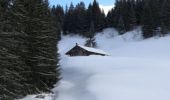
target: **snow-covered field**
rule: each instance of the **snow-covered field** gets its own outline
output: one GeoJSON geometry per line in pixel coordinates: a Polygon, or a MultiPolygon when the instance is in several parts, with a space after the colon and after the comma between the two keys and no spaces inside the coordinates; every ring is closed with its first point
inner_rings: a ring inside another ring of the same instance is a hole
{"type": "MultiPolygon", "coordinates": [[[[145,40],[142,39],[140,29],[127,33],[121,36],[116,35],[119,34],[113,29],[108,28],[96,36],[96,41],[99,49],[101,49],[110,54],[110,56],[98,56],[76,57],[69,57],[64,54],[77,43],[83,45],[86,39],[79,36],[64,36],[59,44],[59,52],[61,55],[61,59],[60,63],[62,68],[62,75],[63,79],[61,80],[59,85],[53,90],[55,94],[55,100],[170,100],[170,79],[169,81],[170,75],[170,36],[162,37],[157,39],[156,37],[145,40]]],[[[37,100],[43,100],[45,99],[34,99],[37,100]]],[[[52,98],[45,100],[53,100],[52,98]]],[[[25,99],[28,100],[35,100],[33,99],[25,99]]]]}

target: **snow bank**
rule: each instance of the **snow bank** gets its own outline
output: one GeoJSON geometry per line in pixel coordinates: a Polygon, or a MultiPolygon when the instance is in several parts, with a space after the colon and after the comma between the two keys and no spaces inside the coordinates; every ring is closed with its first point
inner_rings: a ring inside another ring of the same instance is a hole
{"type": "Polygon", "coordinates": [[[53,100],[54,98],[54,94],[49,94],[43,93],[45,94],[33,95],[29,95],[24,98],[25,99],[19,99],[22,100],[53,100]],[[39,96],[41,97],[36,97],[39,96]]]}

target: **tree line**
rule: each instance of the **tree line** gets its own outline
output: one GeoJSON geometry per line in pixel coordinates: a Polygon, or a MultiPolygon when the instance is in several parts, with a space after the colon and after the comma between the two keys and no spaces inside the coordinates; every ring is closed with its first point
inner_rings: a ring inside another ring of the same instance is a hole
{"type": "Polygon", "coordinates": [[[53,6],[52,10],[53,14],[57,17],[59,23],[57,24],[63,32],[65,34],[78,34],[82,35],[86,37],[90,37],[91,35],[89,31],[90,29],[91,23],[94,23],[94,28],[95,32],[100,31],[105,28],[108,27],[112,27],[116,28],[119,32],[120,34],[124,34],[126,32],[134,29],[138,26],[142,26],[143,34],[144,38],[148,38],[156,35],[161,36],[167,35],[170,30],[170,18],[169,20],[170,14],[170,1],[168,0],[116,0],[115,3],[115,7],[109,11],[107,15],[105,15],[103,10],[101,9],[100,8],[98,2],[95,0],[90,4],[89,5],[86,9],[84,2],[80,2],[75,7],[71,2],[70,7],[66,6],[65,11],[60,5],[54,6],[53,6]]]}
{"type": "Polygon", "coordinates": [[[52,86],[59,81],[60,77],[58,61],[57,46],[59,30],[55,25],[53,17],[51,12],[51,8],[49,7],[48,0],[0,0],[0,100],[13,100],[19,98],[21,98],[26,95],[30,94],[34,94],[44,92],[50,92],[50,89],[54,87],[52,86]]]}
{"type": "Polygon", "coordinates": [[[117,0],[115,6],[115,8],[110,11],[107,16],[108,24],[110,27],[114,27],[118,29],[121,33],[134,29],[137,26],[142,26],[143,34],[144,38],[147,38],[155,36],[163,36],[167,34],[170,30],[170,18],[169,20],[170,14],[170,1],[168,0],[117,0]]]}
{"type": "Polygon", "coordinates": [[[65,34],[72,34],[70,33],[82,35],[86,37],[90,37],[90,31],[89,33],[91,23],[94,23],[94,27],[95,31],[101,31],[104,27],[105,29],[105,16],[104,11],[101,10],[97,1],[95,0],[94,1],[91,5],[90,3],[87,9],[83,1],[79,3],[75,6],[71,3],[69,7],[67,5],[65,9],[65,11],[60,5],[54,6],[52,8],[53,15],[55,15],[55,19],[59,19],[55,21],[60,23],[56,24],[57,25],[62,29],[64,35],[65,34]]]}

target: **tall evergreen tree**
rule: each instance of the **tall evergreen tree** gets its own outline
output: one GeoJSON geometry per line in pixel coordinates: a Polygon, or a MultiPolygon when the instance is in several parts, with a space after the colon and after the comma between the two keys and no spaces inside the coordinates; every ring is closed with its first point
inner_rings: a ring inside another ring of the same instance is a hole
{"type": "Polygon", "coordinates": [[[108,13],[106,18],[107,26],[108,27],[115,27],[116,29],[117,23],[116,17],[117,15],[115,11],[113,7],[108,13]]]}
{"type": "Polygon", "coordinates": [[[27,59],[26,62],[31,68],[31,73],[32,79],[28,80],[35,86],[32,88],[36,89],[36,92],[46,91],[53,87],[53,83],[54,85],[59,79],[58,75],[59,75],[58,71],[56,71],[58,67],[57,66],[57,50],[56,46],[57,40],[57,34],[53,27],[51,15],[48,6],[48,2],[47,0],[43,1],[44,0],[38,0],[36,1],[32,0],[30,4],[29,2],[31,8],[30,9],[34,12],[29,12],[30,16],[29,15],[30,19],[28,24],[27,22],[28,27],[26,29],[26,33],[28,33],[28,49],[29,51],[26,58],[27,59]],[[56,77],[57,75],[57,79],[56,77]]]}
{"type": "Polygon", "coordinates": [[[0,75],[0,96],[2,100],[12,100],[15,98],[21,97],[27,93],[25,89],[24,91],[25,82],[26,78],[25,77],[26,72],[29,68],[28,67],[25,63],[23,57],[22,59],[24,52],[26,52],[27,51],[24,43],[25,39],[25,34],[22,29],[25,28],[21,25],[21,21],[25,16],[16,12],[16,7],[20,7],[20,10],[24,13],[25,13],[24,9],[21,9],[25,6],[23,6],[23,2],[13,2],[13,6],[12,4],[11,6],[9,1],[8,3],[5,7],[3,4],[4,7],[1,6],[2,8],[6,7],[4,10],[4,14],[5,15],[1,16],[6,18],[1,22],[5,22],[3,24],[2,30],[3,29],[0,34],[1,35],[0,38],[1,47],[0,52],[0,62],[1,71],[2,71],[0,75]]]}
{"type": "MultiPolygon", "coordinates": [[[[59,33],[61,33],[63,31],[64,19],[64,14],[65,16],[64,11],[63,7],[62,7],[59,5],[55,6],[57,7],[53,6],[51,10],[53,21],[54,27],[58,28],[59,29],[55,31],[59,33]]],[[[61,39],[61,34],[58,34],[58,38],[61,39]]]]}
{"type": "Polygon", "coordinates": [[[170,6],[170,1],[168,0],[162,0],[161,13],[161,24],[162,32],[165,36],[166,33],[167,35],[170,30],[170,8],[169,4],[170,6]]]}
{"type": "Polygon", "coordinates": [[[90,25],[89,35],[87,40],[85,44],[85,46],[90,47],[96,47],[97,45],[95,41],[95,36],[94,38],[95,34],[94,22],[92,21],[90,25]]]}
{"type": "Polygon", "coordinates": [[[127,19],[128,17],[127,22],[127,26],[128,24],[127,28],[128,32],[129,30],[133,30],[137,25],[137,21],[135,9],[135,0],[128,0],[127,3],[128,8],[127,15],[127,19]]]}
{"type": "MultiPolygon", "coordinates": [[[[97,1],[95,0],[93,2],[93,4],[90,4],[87,10],[88,15],[87,13],[88,19],[88,23],[91,23],[92,20],[94,23],[95,31],[101,31],[105,26],[105,16],[104,12],[102,12],[97,1]]],[[[90,30],[90,25],[89,28],[90,30]]]]}
{"type": "Polygon", "coordinates": [[[143,13],[142,20],[142,24],[141,22],[143,29],[143,34],[144,38],[148,38],[154,36],[154,28],[155,30],[154,23],[154,19],[152,15],[153,15],[152,9],[150,5],[152,3],[151,0],[146,0],[148,1],[145,1],[143,13]]]}
{"type": "Polygon", "coordinates": [[[76,31],[74,32],[79,33],[82,35],[84,34],[81,34],[87,32],[87,27],[90,25],[87,23],[86,16],[86,10],[84,2],[81,2],[77,4],[75,8],[76,22],[76,26],[75,24],[76,30],[76,31]]]}
{"type": "Polygon", "coordinates": [[[1,17],[3,18],[0,22],[4,24],[1,26],[0,37],[0,63],[1,72],[0,75],[0,99],[5,100],[13,100],[16,98],[20,98],[27,94],[43,92],[49,91],[53,86],[59,79],[59,73],[57,47],[56,49],[57,39],[57,34],[53,27],[51,15],[48,5],[48,0],[14,0],[6,5],[8,6],[0,5],[1,14],[2,13],[1,17]]]}
{"type": "Polygon", "coordinates": [[[140,12],[143,12],[144,2],[143,0],[136,0],[135,11],[137,20],[137,24],[138,26],[141,25],[142,17],[142,13],[140,12]]]}
{"type": "Polygon", "coordinates": [[[76,22],[76,17],[75,12],[75,8],[73,4],[74,3],[71,3],[69,8],[65,16],[64,23],[64,34],[70,33],[74,33],[76,30],[76,26],[75,28],[76,22]]]}

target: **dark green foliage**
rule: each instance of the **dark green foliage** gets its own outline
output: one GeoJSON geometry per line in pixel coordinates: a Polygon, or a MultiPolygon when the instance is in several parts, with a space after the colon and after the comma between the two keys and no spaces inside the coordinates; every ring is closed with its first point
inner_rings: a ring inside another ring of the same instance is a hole
{"type": "Polygon", "coordinates": [[[0,3],[3,5],[0,5],[0,34],[0,73],[0,100],[14,100],[14,98],[20,98],[28,94],[46,92],[50,90],[53,86],[59,79],[59,68],[58,64],[57,43],[58,39],[57,37],[58,31],[56,31],[58,27],[54,29],[54,25],[52,22],[52,18],[51,13],[49,9],[47,0],[13,0],[11,4],[5,0],[1,0],[0,3]]]}
{"type": "Polygon", "coordinates": [[[94,38],[95,34],[94,22],[92,21],[90,25],[89,36],[86,37],[89,37],[86,42],[85,45],[85,46],[90,47],[96,47],[97,45],[95,41],[95,36],[94,38]]]}
{"type": "Polygon", "coordinates": [[[116,29],[117,23],[117,19],[118,15],[114,9],[113,7],[108,13],[106,19],[107,27],[115,27],[116,29]]]}
{"type": "Polygon", "coordinates": [[[168,0],[162,0],[162,3],[161,10],[162,8],[161,13],[161,24],[163,35],[168,34],[168,33],[170,30],[170,1],[168,0]]]}
{"type": "Polygon", "coordinates": [[[75,26],[76,24],[76,28],[75,32],[78,33],[83,33],[87,31],[88,23],[87,25],[86,14],[87,16],[85,5],[83,2],[81,2],[77,4],[75,8],[76,22],[75,26]]]}
{"type": "Polygon", "coordinates": [[[152,14],[153,13],[151,7],[149,3],[151,2],[149,0],[144,4],[144,8],[142,18],[142,24],[141,22],[143,29],[143,35],[146,39],[147,38],[154,36],[154,20],[152,14]]]}
{"type": "MultiPolygon", "coordinates": [[[[91,23],[92,20],[94,23],[94,24],[95,31],[101,31],[105,26],[105,16],[104,12],[100,9],[98,2],[95,0],[94,1],[92,5],[89,5],[88,10],[87,8],[88,23],[91,23]]],[[[89,28],[90,30],[90,25],[89,28]]]]}
{"type": "MultiPolygon", "coordinates": [[[[89,36],[90,24],[93,20],[95,32],[100,31],[104,28],[108,27],[112,27],[116,28],[119,32],[120,34],[124,34],[125,32],[130,31],[134,29],[138,26],[142,26],[144,38],[148,38],[157,35],[157,33],[162,34],[158,36],[163,36],[169,32],[170,30],[170,23],[169,19],[170,13],[169,15],[170,9],[170,5],[168,0],[116,0],[115,3],[115,7],[108,12],[107,16],[105,16],[104,11],[99,8],[99,3],[95,0],[94,0],[92,4],[89,4],[88,8],[86,10],[85,5],[83,2],[78,3],[75,7],[72,3],[69,8],[66,5],[66,10],[63,18],[63,14],[59,19],[62,19],[61,24],[62,25],[58,25],[62,30],[64,34],[78,34],[87,37],[89,36]],[[157,31],[159,30],[160,32],[157,31]]],[[[58,10],[53,11],[58,13],[62,11],[58,10]]],[[[58,17],[61,15],[57,15],[58,17]]]]}
{"type": "MultiPolygon", "coordinates": [[[[63,31],[64,21],[64,16],[65,16],[63,8],[59,5],[55,6],[57,7],[53,6],[51,10],[53,21],[54,27],[55,27],[59,30],[54,30],[58,33],[61,33],[62,29],[63,31]]],[[[61,34],[58,34],[58,38],[61,39],[61,34]]]]}
{"type": "Polygon", "coordinates": [[[78,3],[74,8],[74,6],[71,2],[69,9],[67,7],[66,10],[64,20],[63,30],[64,34],[72,33],[82,35],[86,37],[90,35],[89,34],[88,30],[90,30],[90,24],[92,20],[94,23],[95,31],[100,31],[107,26],[106,23],[105,15],[103,11],[100,9],[99,5],[96,0],[94,0],[93,4],[90,4],[87,10],[85,7],[85,4],[82,2],[78,3]]]}
{"type": "Polygon", "coordinates": [[[159,36],[162,36],[168,33],[170,30],[169,26],[170,26],[169,16],[170,16],[169,11],[170,13],[170,4],[169,0],[116,0],[115,7],[115,8],[111,10],[108,14],[106,18],[107,20],[108,26],[115,27],[121,33],[134,29],[137,26],[142,26],[144,39],[145,38],[148,38],[159,34],[159,36]]]}
{"type": "Polygon", "coordinates": [[[66,15],[65,14],[64,25],[64,29],[63,27],[64,31],[64,35],[65,34],[69,33],[67,32],[74,33],[76,29],[75,25],[76,27],[76,16],[74,8],[75,10],[75,8],[73,4],[71,3],[68,11],[66,15]]]}

